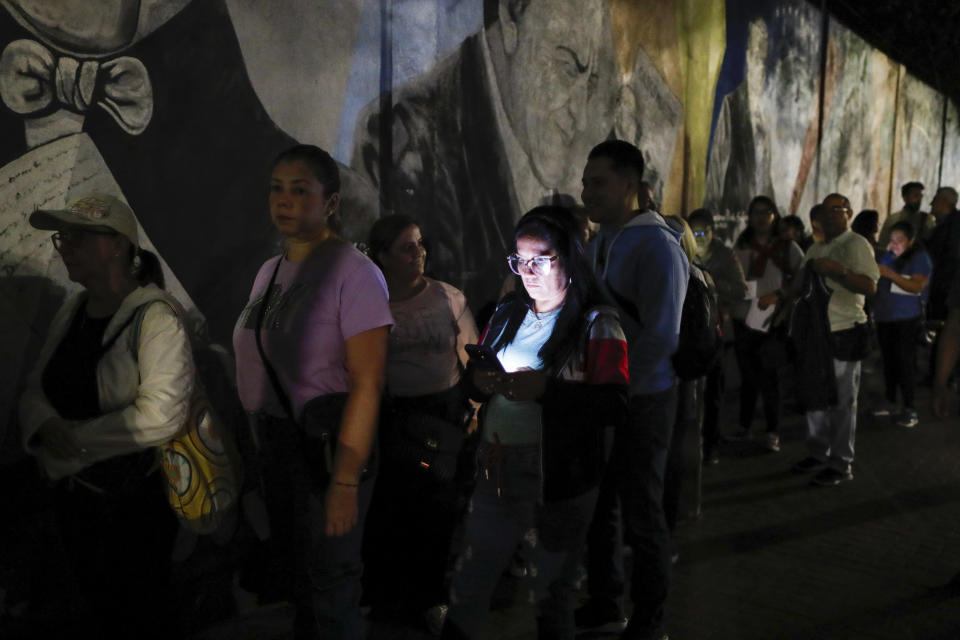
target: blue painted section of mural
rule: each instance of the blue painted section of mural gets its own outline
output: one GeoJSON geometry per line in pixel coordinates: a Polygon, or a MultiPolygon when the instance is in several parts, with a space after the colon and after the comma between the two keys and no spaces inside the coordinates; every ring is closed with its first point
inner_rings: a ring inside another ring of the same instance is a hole
{"type": "MultiPolygon", "coordinates": [[[[482,27],[483,0],[394,0],[392,4],[394,52],[393,86],[397,87],[431,69],[438,60],[456,49],[464,39],[482,27]]],[[[381,35],[380,6],[382,0],[363,0],[361,16],[334,155],[337,160],[349,164],[353,149],[357,113],[380,94],[379,78],[381,35]]]]}
{"type": "MultiPolygon", "coordinates": [[[[710,140],[707,158],[712,147],[716,128],[724,98],[738,88],[746,76],[747,50],[749,35],[749,24],[759,17],[767,23],[768,31],[774,31],[772,23],[775,18],[777,3],[772,3],[767,0],[727,0],[725,5],[726,17],[726,48],[718,77],[715,93],[711,125],[710,140]]],[[[770,56],[768,51],[768,67],[770,63],[770,56]]]]}

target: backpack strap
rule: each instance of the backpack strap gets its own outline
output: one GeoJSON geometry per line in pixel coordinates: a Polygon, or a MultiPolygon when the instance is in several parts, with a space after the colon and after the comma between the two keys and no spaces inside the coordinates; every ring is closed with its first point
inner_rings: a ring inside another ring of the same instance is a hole
{"type": "Polygon", "coordinates": [[[112,340],[116,340],[122,332],[127,326],[131,326],[129,347],[132,355],[135,362],[138,362],[139,342],[143,321],[148,307],[156,302],[167,304],[162,300],[152,300],[139,306],[112,340]]]}

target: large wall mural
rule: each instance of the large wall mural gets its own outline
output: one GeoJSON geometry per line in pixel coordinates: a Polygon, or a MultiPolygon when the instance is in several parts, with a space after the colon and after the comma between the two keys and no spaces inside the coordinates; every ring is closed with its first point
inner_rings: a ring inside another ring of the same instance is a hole
{"type": "Polygon", "coordinates": [[[831,22],[827,49],[822,141],[819,150],[819,171],[816,189],[816,200],[832,192],[840,192],[848,197],[854,210],[871,209],[886,212],[890,193],[898,71],[898,66],[855,34],[835,22],[831,22]]]}
{"type": "MultiPolygon", "coordinates": [[[[944,96],[918,80],[911,74],[903,72],[900,77],[897,105],[895,142],[896,148],[893,155],[894,171],[894,185],[900,185],[908,181],[920,181],[929,189],[930,195],[937,184],[940,169],[943,122],[944,96]]],[[[902,206],[898,188],[893,197],[893,210],[897,210],[902,206]]],[[[956,176],[945,175],[948,184],[955,184],[956,176]]]]}
{"type": "Polygon", "coordinates": [[[742,214],[753,195],[764,194],[772,197],[784,213],[794,213],[810,206],[815,197],[814,185],[817,139],[821,15],[806,0],[792,0],[775,6],[746,2],[728,3],[728,45],[717,96],[717,111],[708,162],[705,204],[717,213],[721,222],[720,236],[732,241],[744,223],[742,214]]]}
{"type": "Polygon", "coordinates": [[[587,150],[608,136],[634,141],[648,161],[647,178],[666,212],[685,213],[704,204],[718,212],[726,239],[737,233],[748,198],[761,192],[773,196],[783,211],[805,214],[810,205],[834,188],[848,192],[857,207],[872,206],[885,214],[890,193],[906,178],[953,185],[960,177],[960,119],[950,103],[944,139],[943,98],[841,26],[831,22],[824,41],[821,14],[806,0],[697,2],[681,0],[294,0],[278,4],[251,0],[0,0],[0,308],[0,424],[11,425],[22,378],[41,342],[53,311],[73,289],[45,233],[34,232],[25,221],[35,208],[60,206],[85,191],[107,191],[127,200],[137,214],[145,238],[164,263],[171,289],[215,342],[226,343],[258,265],[278,247],[266,210],[266,178],[271,157],[296,141],[317,144],[333,152],[343,171],[344,235],[362,241],[374,218],[392,210],[418,216],[431,243],[430,270],[465,290],[474,309],[491,301],[499,290],[514,223],[525,210],[544,201],[576,202],[587,150]]]}

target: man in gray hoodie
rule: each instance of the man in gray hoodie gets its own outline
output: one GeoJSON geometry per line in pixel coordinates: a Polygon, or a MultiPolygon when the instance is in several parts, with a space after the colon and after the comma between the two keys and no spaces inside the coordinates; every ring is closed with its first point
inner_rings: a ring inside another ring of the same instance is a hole
{"type": "Polygon", "coordinates": [[[630,401],[628,421],[614,435],[613,453],[600,493],[588,543],[589,601],[577,611],[577,627],[587,630],[610,632],[624,630],[623,638],[663,638],[663,610],[669,588],[671,559],[670,538],[663,511],[663,483],[668,450],[676,414],[677,392],[671,357],[678,345],[682,308],[689,276],[689,264],[679,242],[681,234],[668,226],[659,212],[636,209],[644,165],[642,153],[633,145],[619,140],[602,142],[591,150],[583,175],[582,199],[590,220],[601,227],[589,250],[601,286],[618,307],[629,350],[630,401]],[[635,609],[628,625],[622,613],[624,582],[618,503],[622,503],[627,539],[634,551],[631,597],[635,609]]]}

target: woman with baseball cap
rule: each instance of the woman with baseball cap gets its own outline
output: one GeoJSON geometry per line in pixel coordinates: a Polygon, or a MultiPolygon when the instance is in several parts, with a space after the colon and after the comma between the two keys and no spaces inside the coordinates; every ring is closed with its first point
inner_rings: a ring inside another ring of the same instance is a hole
{"type": "Polygon", "coordinates": [[[172,438],[185,422],[195,374],[189,339],[175,300],[164,291],[159,261],[153,254],[138,248],[138,224],[128,205],[113,196],[95,194],[75,200],[62,210],[38,210],[29,217],[34,228],[53,231],[52,240],[71,279],[85,288],[65,303],[56,315],[21,400],[20,415],[24,446],[54,483],[54,502],[59,530],[76,582],[89,606],[89,633],[79,634],[105,638],[162,637],[173,631],[174,618],[166,607],[171,548],[178,525],[163,496],[154,447],[172,438]]]}

